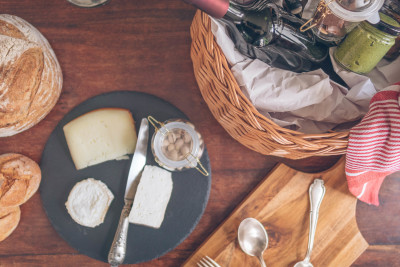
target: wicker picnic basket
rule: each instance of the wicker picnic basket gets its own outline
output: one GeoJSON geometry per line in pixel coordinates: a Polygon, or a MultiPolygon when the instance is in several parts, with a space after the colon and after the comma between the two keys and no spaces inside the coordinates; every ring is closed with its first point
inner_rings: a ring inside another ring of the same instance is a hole
{"type": "Polygon", "coordinates": [[[349,132],[330,132],[322,134],[307,134],[283,128],[259,113],[242,92],[231,71],[224,55],[217,43],[211,31],[211,19],[204,13],[198,10],[191,25],[191,35],[192,39],[191,52],[195,76],[202,95],[213,115],[231,136],[243,145],[264,155],[271,155],[293,159],[300,159],[315,156],[325,156],[340,155],[346,152],[349,132]]]}

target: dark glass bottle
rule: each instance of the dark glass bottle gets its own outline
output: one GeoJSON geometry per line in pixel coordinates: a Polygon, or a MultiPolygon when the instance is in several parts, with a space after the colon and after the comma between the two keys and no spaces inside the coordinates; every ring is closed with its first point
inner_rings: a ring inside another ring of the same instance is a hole
{"type": "Polygon", "coordinates": [[[229,28],[232,39],[237,49],[244,54],[252,58],[257,58],[272,66],[290,70],[298,72],[307,71],[318,68],[318,63],[322,62],[327,56],[327,48],[323,45],[316,42],[312,33],[307,32],[301,33],[299,29],[305,22],[272,3],[265,4],[261,10],[252,10],[246,9],[242,6],[226,0],[183,0],[192,4],[216,18],[221,18],[229,28]]]}

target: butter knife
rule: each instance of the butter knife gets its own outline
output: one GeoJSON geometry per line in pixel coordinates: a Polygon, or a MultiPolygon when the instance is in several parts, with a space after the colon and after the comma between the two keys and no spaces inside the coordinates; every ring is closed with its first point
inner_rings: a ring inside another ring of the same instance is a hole
{"type": "Polygon", "coordinates": [[[123,207],[118,225],[108,256],[108,261],[112,267],[116,267],[124,261],[126,253],[127,236],[129,224],[128,218],[131,210],[140,175],[146,163],[146,158],[148,143],[149,131],[148,120],[143,117],[139,130],[136,147],[133,156],[128,176],[124,198],[124,207],[123,207]]]}

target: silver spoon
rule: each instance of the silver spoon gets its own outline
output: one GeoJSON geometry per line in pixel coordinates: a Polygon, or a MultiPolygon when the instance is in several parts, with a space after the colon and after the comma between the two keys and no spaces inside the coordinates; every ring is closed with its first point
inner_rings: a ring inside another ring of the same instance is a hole
{"type": "Polygon", "coordinates": [[[82,7],[94,7],[105,4],[105,3],[109,1],[110,0],[69,0],[67,1],[77,6],[82,7]]]}
{"type": "Polygon", "coordinates": [[[238,238],[239,244],[242,250],[247,254],[251,256],[256,256],[259,260],[262,267],[266,267],[266,265],[262,255],[268,245],[268,236],[266,231],[263,225],[257,220],[253,218],[247,218],[242,221],[239,226],[238,231],[238,238]]]}
{"type": "Polygon", "coordinates": [[[315,234],[318,218],[319,208],[325,193],[325,189],[323,180],[319,179],[315,179],[313,183],[309,186],[310,206],[310,226],[307,252],[304,260],[299,262],[294,265],[294,267],[313,267],[310,261],[311,254],[313,247],[314,240],[315,234]]]}

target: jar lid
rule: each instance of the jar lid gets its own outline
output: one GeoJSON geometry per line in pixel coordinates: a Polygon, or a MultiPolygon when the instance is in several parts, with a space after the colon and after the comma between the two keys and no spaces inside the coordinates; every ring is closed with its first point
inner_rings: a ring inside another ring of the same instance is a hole
{"type": "Polygon", "coordinates": [[[385,0],[366,0],[368,1],[360,0],[324,0],[327,5],[332,12],[333,13],[340,18],[346,21],[353,22],[358,22],[362,21],[367,20],[373,24],[378,23],[379,21],[379,17],[378,13],[379,9],[383,6],[385,0]]]}
{"type": "Polygon", "coordinates": [[[387,33],[394,36],[400,36],[400,24],[394,19],[382,13],[379,13],[380,19],[380,20],[378,23],[374,24],[372,24],[372,26],[383,32],[387,33]]]}

